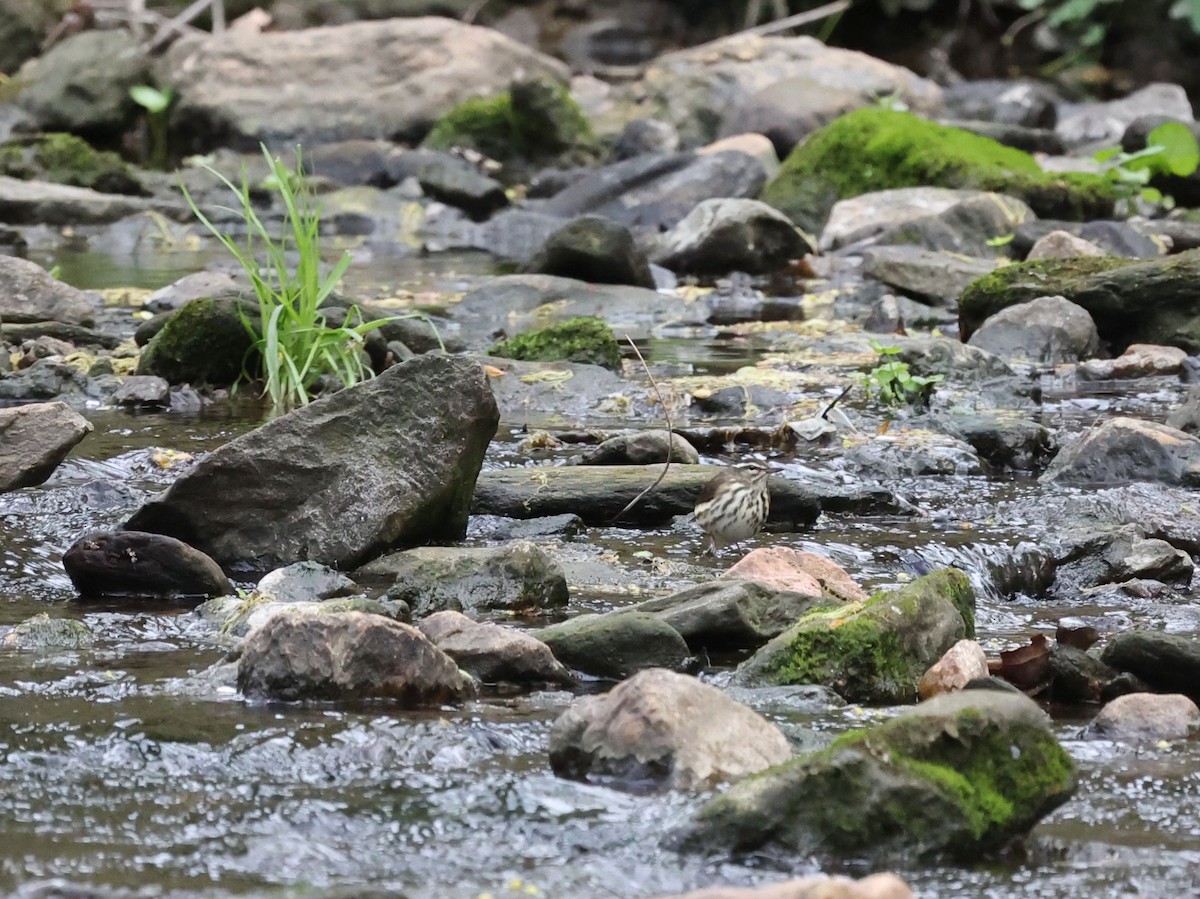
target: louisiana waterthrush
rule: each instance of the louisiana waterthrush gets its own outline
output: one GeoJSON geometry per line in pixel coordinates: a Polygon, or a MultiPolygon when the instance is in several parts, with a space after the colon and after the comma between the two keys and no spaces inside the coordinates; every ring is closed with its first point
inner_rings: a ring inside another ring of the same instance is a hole
{"type": "Polygon", "coordinates": [[[695,506],[695,518],[709,538],[708,552],[712,553],[721,547],[739,543],[751,537],[761,529],[769,516],[770,496],[768,483],[769,469],[764,462],[752,461],[723,470],[710,480],[701,493],[695,506]]]}

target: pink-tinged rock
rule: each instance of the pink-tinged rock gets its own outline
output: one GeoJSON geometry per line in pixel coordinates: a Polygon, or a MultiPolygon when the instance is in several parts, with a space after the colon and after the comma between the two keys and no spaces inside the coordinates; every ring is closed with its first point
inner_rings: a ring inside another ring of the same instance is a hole
{"type": "Polygon", "coordinates": [[[918,692],[922,700],[929,699],[940,694],[962,689],[970,680],[988,676],[989,672],[986,656],[981,646],[974,641],[965,639],[957,642],[931,667],[925,672],[918,685],[918,692]]]}
{"type": "Polygon", "coordinates": [[[1150,344],[1131,344],[1120,356],[1113,360],[1115,378],[1127,378],[1179,374],[1188,355],[1184,350],[1176,347],[1150,344]]]}
{"type": "Polygon", "coordinates": [[[1105,252],[1095,243],[1061,230],[1047,233],[1036,241],[1026,257],[1027,261],[1048,258],[1069,258],[1089,256],[1105,256],[1105,252]]]}
{"type": "Polygon", "coordinates": [[[756,888],[715,887],[669,896],[658,897],[658,899],[915,899],[915,894],[901,878],[892,873],[878,873],[856,881],[841,878],[813,877],[787,881],[756,888]]]}
{"type": "Polygon", "coordinates": [[[1182,694],[1133,693],[1121,696],[1104,706],[1087,730],[1091,736],[1122,740],[1166,740],[1183,739],[1200,728],[1200,710],[1193,700],[1182,694]]]}
{"type": "Polygon", "coordinates": [[[825,596],[845,602],[866,601],[868,595],[845,570],[830,560],[817,554],[784,547],[770,547],[751,551],[727,570],[722,576],[754,581],[771,588],[818,596],[825,596]]]}
{"type": "Polygon", "coordinates": [[[556,660],[548,645],[529,634],[491,622],[477,622],[458,611],[439,611],[420,622],[419,630],[463,669],[485,683],[571,683],[573,679],[567,669],[556,660]]]}

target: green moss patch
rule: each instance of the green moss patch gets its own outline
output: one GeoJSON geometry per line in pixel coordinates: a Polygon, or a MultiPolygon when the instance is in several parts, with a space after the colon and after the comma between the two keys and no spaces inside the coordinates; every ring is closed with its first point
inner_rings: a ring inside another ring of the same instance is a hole
{"type": "MultiPolygon", "coordinates": [[[[195,385],[232,385],[241,377],[254,342],[238,313],[239,306],[256,321],[258,313],[253,305],[234,297],[196,298],[185,304],[144,347],[138,365],[138,374],[158,375],[173,384],[188,383],[195,385]]],[[[258,359],[251,359],[248,364],[256,367],[258,359]]]]}
{"type": "Polygon", "coordinates": [[[907,113],[869,107],[852,111],[810,136],[788,156],[776,177],[765,188],[761,199],[790,216],[800,227],[819,232],[833,204],[838,200],[886,189],[926,186],[988,190],[1020,197],[1040,216],[1064,219],[1089,219],[1111,215],[1116,195],[1111,184],[1099,176],[1074,173],[1064,174],[1044,173],[1031,155],[962,129],[938,125],[907,113]]]}
{"type": "Polygon", "coordinates": [[[0,147],[0,174],[27,180],[40,180],[93,189],[101,192],[145,196],[147,192],[129,165],[114,153],[95,149],[78,137],[65,133],[49,133],[9,141],[0,147]]]}
{"type": "Polygon", "coordinates": [[[525,332],[497,344],[489,351],[489,355],[524,361],[567,361],[600,365],[614,369],[621,367],[618,345],[612,329],[598,318],[579,317],[545,328],[525,332]]]}

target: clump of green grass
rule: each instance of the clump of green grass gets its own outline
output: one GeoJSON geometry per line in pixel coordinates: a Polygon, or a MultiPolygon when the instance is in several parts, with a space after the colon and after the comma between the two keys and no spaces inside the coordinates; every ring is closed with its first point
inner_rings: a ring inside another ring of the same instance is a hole
{"type": "Polygon", "coordinates": [[[400,315],[365,322],[356,306],[350,307],[341,326],[331,327],[321,309],[350,265],[351,256],[345,251],[330,271],[321,277],[320,232],[321,211],[304,171],[300,147],[296,149],[294,171],[261,146],[271,172],[263,185],[279,194],[284,206],[284,228],[281,237],[273,238],[252,204],[250,187],[244,169],[240,187],[207,163],[202,166],[233,192],[239,203],[237,208],[224,207],[240,216],[247,227],[244,247],[219,228],[202,211],[181,181],[184,196],[194,215],[238,261],[250,279],[258,304],[258,322],[242,313],[243,323],[254,341],[242,379],[252,379],[260,361],[265,393],[277,409],[307,404],[328,375],[347,387],[374,376],[363,350],[364,335],[400,315]],[[288,264],[290,252],[299,257],[294,267],[288,264]]]}

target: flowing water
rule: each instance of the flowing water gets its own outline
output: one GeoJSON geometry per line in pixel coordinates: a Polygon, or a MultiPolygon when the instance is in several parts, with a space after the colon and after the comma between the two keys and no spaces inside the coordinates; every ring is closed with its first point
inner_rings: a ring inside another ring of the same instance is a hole
{"type": "MultiPolygon", "coordinates": [[[[489,694],[461,707],[412,714],[380,705],[253,705],[201,674],[224,655],[186,605],[81,604],[59,563],[64,549],[87,529],[113,526],[174,475],[149,460],[150,447],[202,454],[256,425],[260,413],[245,402],[187,415],[87,412],[96,429],[45,485],[0,495],[0,629],[42,612],[81,619],[97,636],[93,648],[39,653],[0,651],[0,891],[52,878],[149,895],[401,895],[447,899],[538,894],[550,899],[649,896],[712,883],[751,884],[784,876],[764,863],[729,864],[680,855],[662,848],[662,838],[693,812],[703,798],[673,794],[637,796],[555,778],[547,765],[548,726],[573,698],[566,693],[489,694]]],[[[1038,826],[1023,855],[981,867],[912,866],[901,871],[923,897],[1200,896],[1200,747],[1193,743],[1128,747],[1076,738],[1093,709],[1055,708],[1057,731],[1081,767],[1077,796],[1038,826]]],[[[1192,633],[1200,629],[1194,593],[1189,604],[1063,605],[1015,591],[1011,560],[1035,551],[1052,526],[1045,505],[1070,493],[1041,487],[1027,477],[953,476],[880,480],[925,509],[926,517],[882,520],[827,516],[803,534],[761,534],[755,545],[785,545],[827,553],[871,588],[893,584],[950,564],[968,572],[978,591],[980,640],[992,651],[1018,644],[1069,615],[1125,627],[1134,620],[1192,633]]],[[[609,552],[633,569],[648,564],[639,551],[695,578],[698,535],[683,527],[648,531],[593,529],[577,540],[577,552],[609,552]]],[[[1102,416],[1129,413],[1160,418],[1179,391],[1139,391],[1051,397],[1040,410],[1046,424],[1071,432],[1102,416]]],[[[895,712],[853,707],[817,710],[784,705],[762,710],[785,726],[827,736],[895,712]]],[[[654,358],[724,369],[744,361],[736,347],[672,340],[649,346],[654,358]]],[[[783,476],[853,480],[857,477],[802,454],[784,461],[783,476]]],[[[574,593],[570,613],[633,602],[620,592],[594,588],[574,593]]],[[[518,464],[517,435],[503,425],[486,465],[518,464]]],[[[74,272],[87,287],[106,282],[116,267],[74,272]]],[[[815,873],[815,861],[797,857],[786,873],[815,873]]],[[[175,276],[172,262],[142,284],[152,287],[175,276]]],[[[413,274],[409,284],[431,283],[427,271],[413,274]]],[[[475,521],[472,539],[484,539],[487,528],[475,521]]],[[[448,265],[436,278],[456,277],[460,270],[448,265]]]]}

